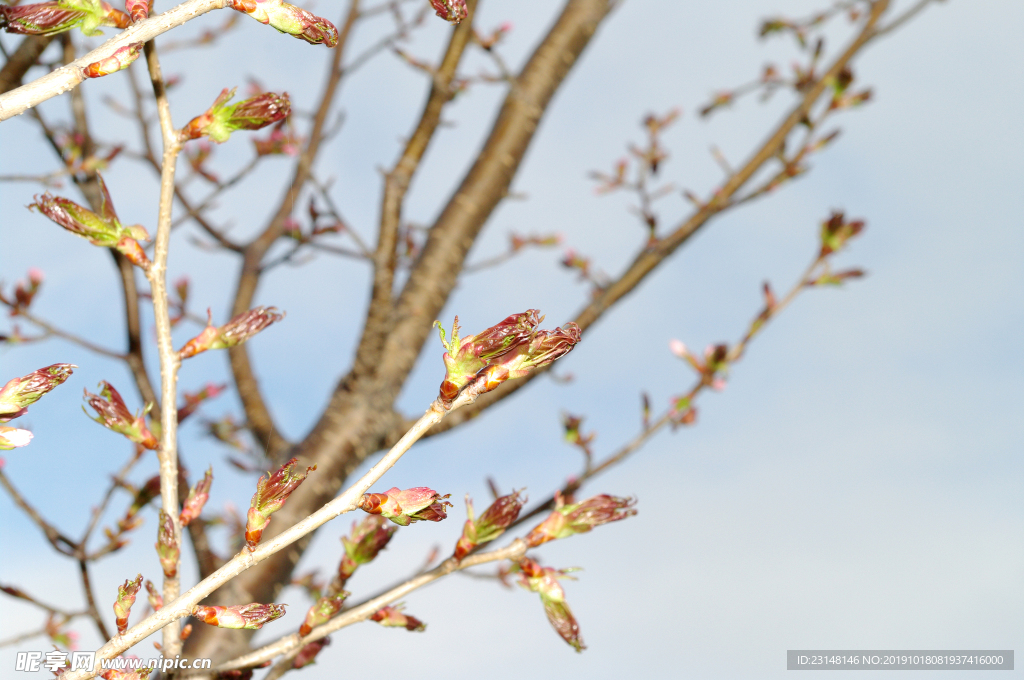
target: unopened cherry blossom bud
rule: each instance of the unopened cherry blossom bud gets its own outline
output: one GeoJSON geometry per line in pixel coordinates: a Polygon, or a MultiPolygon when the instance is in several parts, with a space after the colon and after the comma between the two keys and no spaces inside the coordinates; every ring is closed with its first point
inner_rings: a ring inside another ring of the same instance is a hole
{"type": "Polygon", "coordinates": [[[396,606],[387,606],[374,613],[370,618],[374,621],[385,627],[402,627],[409,631],[421,632],[426,629],[426,624],[414,617],[401,613],[404,608],[401,604],[396,606]]]}
{"type": "Polygon", "coordinates": [[[330,637],[324,637],[313,641],[305,645],[296,656],[292,663],[292,668],[297,669],[302,668],[308,665],[315,663],[315,658],[325,646],[330,644],[330,637]]]}
{"type": "Polygon", "coordinates": [[[290,114],[290,101],[287,94],[264,93],[234,104],[227,104],[233,97],[237,88],[229,89],[225,88],[206,112],[190,121],[179,133],[180,142],[195,139],[205,136],[216,143],[226,142],[232,132],[239,130],[257,130],[285,119],[290,114]]]}
{"type": "Polygon", "coordinates": [[[113,607],[115,614],[118,634],[124,634],[127,629],[128,618],[142,584],[143,577],[140,573],[133,581],[126,581],[123,585],[118,587],[118,595],[113,607]]]}
{"type": "Polygon", "coordinates": [[[535,308],[522,313],[510,315],[504,320],[480,333],[463,338],[459,336],[460,328],[457,315],[452,328],[451,341],[447,340],[445,332],[439,321],[433,323],[439,330],[442,343],[447,350],[443,356],[446,369],[446,376],[440,387],[440,398],[450,403],[458,394],[480,371],[529,341],[534,335],[536,327],[544,318],[535,308]]]}
{"type": "Polygon", "coordinates": [[[15,288],[14,295],[14,305],[12,308],[12,316],[17,314],[20,310],[25,310],[29,308],[44,279],[43,272],[36,268],[30,268],[28,272],[28,281],[18,281],[15,288]]]}
{"type": "Polygon", "coordinates": [[[519,560],[517,567],[520,574],[519,584],[528,590],[538,593],[541,598],[548,620],[559,635],[579,653],[585,648],[579,630],[579,626],[565,600],[565,594],[557,579],[565,578],[570,569],[558,570],[548,567],[542,567],[530,558],[524,557],[519,560]]]}
{"type": "Polygon", "coordinates": [[[97,415],[93,420],[113,431],[121,434],[148,449],[157,449],[159,445],[158,441],[146,425],[145,416],[153,406],[148,403],[141,414],[135,415],[129,412],[122,398],[115,388],[106,381],[102,381],[100,395],[90,394],[86,389],[84,392],[87,403],[96,411],[97,415]]]}
{"type": "Polygon", "coordinates": [[[550,331],[538,331],[528,343],[519,346],[513,351],[501,357],[479,373],[475,379],[475,385],[483,392],[491,391],[507,380],[524,377],[537,368],[545,366],[571,351],[581,338],[581,331],[576,323],[570,322],[563,327],[550,331]]]}
{"type": "Polygon", "coordinates": [[[343,586],[359,566],[371,562],[388,543],[397,529],[390,525],[381,515],[369,515],[360,522],[354,523],[351,537],[341,537],[345,552],[338,567],[337,579],[339,587],[343,586]]]}
{"type": "Polygon", "coordinates": [[[821,236],[822,245],[819,256],[824,257],[843,248],[848,240],[860,234],[864,228],[864,222],[861,220],[847,221],[842,212],[836,211],[831,214],[830,218],[822,223],[821,236]]]}
{"type": "Polygon", "coordinates": [[[321,597],[317,601],[308,611],[304,621],[299,630],[299,636],[307,636],[313,628],[327,622],[339,612],[342,606],[344,601],[350,593],[343,591],[333,595],[321,597]]]}
{"type": "Polygon", "coordinates": [[[203,507],[208,500],[210,488],[212,484],[212,467],[206,471],[203,478],[192,487],[184,503],[178,520],[183,528],[200,516],[203,507]]]}
{"type": "Polygon", "coordinates": [[[200,334],[187,342],[178,352],[180,358],[185,359],[211,349],[225,349],[241,344],[270,325],[283,319],[286,314],[278,312],[275,307],[265,307],[261,306],[233,317],[228,323],[216,328],[212,324],[212,317],[208,309],[208,325],[200,334]]]}
{"type": "Polygon", "coordinates": [[[6,426],[0,425],[0,450],[10,450],[16,448],[27,446],[33,438],[33,433],[27,430],[6,426]]]}
{"type": "Polygon", "coordinates": [[[269,523],[271,515],[282,507],[290,495],[316,466],[308,467],[304,473],[293,473],[292,468],[299,460],[292,458],[275,472],[259,479],[256,492],[251,500],[251,506],[248,512],[245,533],[246,544],[251,552],[261,539],[263,531],[269,523]]]}
{"type": "Polygon", "coordinates": [[[225,606],[195,606],[192,610],[192,616],[205,623],[222,628],[255,630],[261,628],[265,624],[279,618],[285,614],[285,604],[266,604],[252,603],[247,605],[225,606]]]}
{"type": "Polygon", "coordinates": [[[631,498],[621,498],[603,494],[588,499],[580,503],[566,504],[561,494],[556,491],[556,509],[540,524],[533,529],[525,539],[529,547],[535,547],[549,541],[568,537],[576,534],[589,532],[595,527],[635,515],[637,511],[633,507],[636,501],[631,498]]]}
{"type": "Polygon", "coordinates": [[[183,396],[185,403],[177,409],[177,418],[179,423],[194,413],[197,408],[206,400],[216,397],[227,389],[227,384],[216,385],[212,383],[208,383],[203,389],[197,392],[185,392],[183,396]]]}
{"type": "Polygon", "coordinates": [[[520,498],[521,492],[517,491],[512,494],[500,497],[494,501],[479,518],[475,518],[472,503],[468,496],[466,500],[467,510],[467,519],[464,525],[462,536],[458,540],[454,554],[455,560],[461,560],[478,546],[495,540],[516,520],[527,498],[520,498]]]}
{"type": "Polygon", "coordinates": [[[84,76],[88,78],[96,78],[112,74],[126,68],[137,59],[141,53],[143,46],[142,41],[119,48],[111,55],[99,61],[90,63],[83,70],[84,76]]]}
{"type": "Polygon", "coordinates": [[[112,248],[120,252],[134,264],[144,269],[149,268],[149,261],[137,240],[149,239],[147,231],[140,225],[125,226],[119,220],[115,211],[106,186],[101,177],[97,175],[103,198],[102,209],[100,215],[65,198],[53,196],[48,193],[35,197],[35,202],[27,207],[37,210],[68,231],[87,240],[94,245],[112,248]]]}
{"type": "Polygon", "coordinates": [[[133,22],[138,22],[148,18],[149,14],[152,10],[152,0],[125,0],[125,10],[131,18],[133,22]]]}
{"type": "Polygon", "coordinates": [[[10,33],[32,35],[56,35],[78,26],[86,36],[102,35],[97,27],[104,26],[127,28],[130,24],[130,19],[125,13],[115,9],[105,2],[98,2],[94,0],[56,0],[45,2],[12,6],[0,5],[0,27],[10,33]]]}
{"type": "Polygon", "coordinates": [[[324,44],[330,49],[337,45],[339,36],[336,27],[326,19],[315,15],[303,9],[280,0],[233,0],[231,7],[236,10],[247,14],[261,23],[269,25],[280,32],[289,34],[312,44],[324,44]]]}
{"type": "Polygon", "coordinates": [[[178,564],[180,557],[180,545],[177,539],[172,515],[161,509],[159,514],[158,540],[155,546],[165,577],[174,578],[177,574],[178,564]]]}
{"type": "Polygon", "coordinates": [[[442,496],[435,491],[426,487],[419,487],[402,490],[395,487],[384,493],[369,493],[362,496],[359,507],[367,513],[381,515],[403,527],[420,520],[439,522],[446,518],[445,508],[453,505],[444,499],[450,498],[450,494],[442,496]]]}
{"type": "Polygon", "coordinates": [[[145,587],[147,592],[147,597],[150,605],[154,611],[158,611],[162,608],[164,603],[162,595],[157,591],[155,586],[151,581],[147,580],[145,583],[145,587]]]}
{"type": "Polygon", "coordinates": [[[457,24],[468,16],[468,9],[465,0],[430,0],[430,4],[435,11],[437,16],[451,23],[457,24]]]}
{"type": "Polygon", "coordinates": [[[37,370],[27,375],[9,380],[0,390],[0,423],[7,422],[21,416],[27,411],[27,407],[37,401],[44,395],[67,380],[77,366],[70,364],[57,363],[37,370]]]}

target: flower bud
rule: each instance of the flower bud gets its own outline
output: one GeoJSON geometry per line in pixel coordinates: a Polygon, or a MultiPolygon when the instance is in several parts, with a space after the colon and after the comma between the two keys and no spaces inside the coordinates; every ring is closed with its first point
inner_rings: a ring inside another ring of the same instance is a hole
{"type": "Polygon", "coordinates": [[[315,470],[317,466],[308,467],[304,473],[293,474],[291,469],[298,462],[296,458],[292,458],[275,472],[259,479],[256,492],[251,500],[251,506],[248,512],[245,533],[246,544],[251,552],[259,542],[264,529],[269,523],[271,515],[282,507],[289,496],[302,482],[311,471],[315,470]]]}
{"type": "Polygon", "coordinates": [[[446,518],[445,506],[450,507],[451,503],[446,501],[450,494],[442,496],[435,491],[426,487],[411,488],[403,491],[395,487],[382,494],[378,493],[364,494],[361,499],[359,507],[366,512],[371,514],[382,515],[396,524],[406,526],[414,522],[423,520],[438,522],[446,518]]]}
{"type": "Polygon", "coordinates": [[[520,585],[527,589],[540,595],[548,620],[559,635],[579,653],[586,648],[580,636],[579,626],[565,600],[564,591],[557,580],[565,577],[570,570],[558,570],[548,567],[543,568],[533,560],[523,556],[519,561],[517,569],[520,573],[520,585]]]}
{"type": "Polygon", "coordinates": [[[32,432],[22,429],[0,425],[0,450],[10,450],[15,448],[27,446],[33,437],[32,432]]]}
{"type": "Polygon", "coordinates": [[[96,62],[92,62],[83,69],[84,76],[88,78],[96,78],[112,74],[126,68],[138,58],[143,48],[143,42],[137,42],[121,47],[109,56],[96,62]]]}
{"type": "Polygon", "coordinates": [[[129,412],[123,400],[117,390],[106,381],[102,381],[100,385],[101,389],[99,396],[84,390],[85,397],[89,405],[96,411],[97,415],[93,420],[113,431],[123,435],[132,441],[148,449],[157,449],[159,445],[158,441],[145,424],[145,416],[153,406],[148,403],[140,415],[134,416],[129,412]]]}
{"type": "Polygon", "coordinates": [[[336,27],[329,21],[294,5],[278,0],[233,0],[231,8],[247,14],[261,23],[270,25],[280,32],[290,34],[311,44],[324,44],[330,49],[337,45],[339,36],[336,27]]]}
{"type": "Polygon", "coordinates": [[[339,588],[344,586],[345,582],[349,579],[359,566],[371,562],[389,542],[397,529],[386,522],[384,517],[377,515],[369,515],[358,523],[354,522],[351,537],[341,537],[345,552],[339,565],[337,577],[339,588]]]}
{"type": "Polygon", "coordinates": [[[465,0],[430,0],[430,4],[435,11],[437,16],[451,23],[455,24],[459,23],[468,16],[468,9],[465,0]]]}
{"type": "Polygon", "coordinates": [[[179,522],[183,528],[200,516],[203,507],[208,500],[210,488],[212,484],[212,466],[206,472],[203,477],[190,491],[179,516],[179,522]]]}
{"type": "Polygon", "coordinates": [[[433,323],[439,330],[442,343],[447,350],[443,356],[446,369],[446,375],[440,389],[441,398],[450,403],[467,384],[482,370],[498,359],[526,343],[534,336],[535,328],[544,318],[535,308],[522,313],[510,315],[501,322],[478,334],[460,339],[458,316],[453,323],[451,341],[447,341],[444,329],[437,320],[433,323]]]}
{"type": "Polygon", "coordinates": [[[213,327],[212,317],[208,309],[208,325],[200,334],[187,342],[177,353],[182,360],[211,349],[224,349],[243,343],[270,325],[284,318],[284,313],[279,313],[275,307],[265,307],[261,306],[233,317],[229,322],[220,327],[213,327]]]}
{"type": "Polygon", "coordinates": [[[304,621],[299,630],[299,635],[304,637],[310,633],[313,628],[327,622],[337,614],[340,610],[344,601],[350,593],[343,591],[336,594],[322,597],[317,600],[317,601],[308,611],[304,621]]]}
{"type": "Polygon", "coordinates": [[[67,380],[73,373],[72,369],[78,367],[71,364],[54,364],[35,371],[27,375],[9,380],[0,390],[0,423],[7,422],[21,416],[27,411],[27,407],[39,400],[42,396],[67,380]]]}
{"type": "Polygon", "coordinates": [[[147,591],[147,597],[150,605],[154,611],[158,611],[162,608],[164,603],[162,596],[151,581],[147,580],[145,583],[145,587],[147,591]]]}
{"type": "Polygon", "coordinates": [[[229,90],[225,88],[206,112],[190,121],[179,133],[180,142],[195,139],[205,136],[214,142],[221,143],[226,142],[232,132],[242,129],[247,130],[257,130],[285,119],[290,114],[290,101],[287,94],[263,93],[235,104],[227,104],[233,97],[237,88],[229,90]]]}
{"type": "Polygon", "coordinates": [[[401,604],[396,606],[386,606],[375,613],[370,617],[373,621],[377,622],[386,627],[403,627],[410,631],[421,632],[426,629],[426,624],[414,617],[401,613],[404,608],[401,604]]]}
{"type": "Polygon", "coordinates": [[[302,668],[308,665],[315,663],[315,658],[324,647],[330,644],[330,637],[325,637],[313,641],[305,645],[296,656],[292,663],[292,668],[297,669],[302,668]]]}
{"type": "Polygon", "coordinates": [[[495,500],[479,518],[475,518],[472,503],[468,496],[466,500],[467,510],[467,519],[464,525],[462,536],[458,540],[454,554],[455,560],[461,560],[478,546],[496,539],[516,520],[522,507],[526,501],[526,497],[520,498],[520,492],[516,491],[509,495],[503,496],[495,500]]]}
{"type": "Polygon", "coordinates": [[[254,630],[262,628],[264,624],[277,619],[284,615],[286,604],[266,604],[252,603],[247,605],[225,606],[195,606],[192,610],[192,616],[207,624],[230,629],[245,629],[254,630]]]}
{"type": "Polygon", "coordinates": [[[128,618],[142,584],[143,577],[140,573],[133,581],[126,581],[123,585],[118,587],[118,595],[113,607],[115,613],[117,630],[119,635],[126,633],[128,618]]]}
{"type": "Polygon", "coordinates": [[[107,26],[119,28],[126,28],[131,24],[128,15],[111,7],[108,3],[85,0],[56,0],[46,2],[13,6],[0,5],[0,27],[10,33],[32,35],[56,35],[78,26],[87,37],[101,35],[98,26],[107,26]]]}
{"type": "Polygon", "coordinates": [[[528,343],[519,346],[513,351],[499,358],[476,376],[475,383],[480,389],[481,393],[491,391],[507,380],[525,377],[533,370],[547,365],[571,351],[581,338],[581,331],[576,323],[570,322],[563,327],[550,331],[538,331],[528,343]]]}
{"type": "Polygon", "coordinates": [[[819,257],[824,257],[841,249],[848,240],[860,234],[864,228],[864,222],[860,220],[850,221],[845,220],[844,213],[836,211],[831,214],[830,218],[822,223],[821,236],[822,244],[819,257]]]}
{"type": "Polygon", "coordinates": [[[185,401],[184,405],[180,406],[177,411],[177,418],[179,423],[192,414],[193,414],[203,401],[216,397],[227,389],[227,384],[216,385],[212,383],[208,383],[203,389],[198,392],[185,392],[183,395],[185,401]]]}
{"type": "Polygon", "coordinates": [[[67,230],[87,240],[94,245],[112,248],[120,252],[134,264],[144,269],[149,267],[148,259],[138,242],[149,238],[147,231],[140,225],[125,226],[121,224],[114,209],[109,193],[101,176],[97,175],[103,198],[101,214],[97,214],[65,198],[52,196],[48,193],[35,197],[35,202],[29,205],[30,210],[34,208],[67,230]]]}
{"type": "Polygon", "coordinates": [[[129,15],[133,22],[137,22],[147,19],[152,9],[152,0],[125,0],[125,12],[129,15]]]}
{"type": "Polygon", "coordinates": [[[27,310],[30,306],[43,281],[44,276],[42,271],[34,267],[29,269],[28,274],[28,281],[18,281],[15,288],[14,295],[14,303],[10,314],[15,317],[21,310],[27,310]]]}
{"type": "Polygon", "coordinates": [[[624,519],[635,514],[635,499],[614,497],[602,494],[575,504],[565,504],[564,499],[560,493],[556,492],[556,509],[540,524],[533,529],[525,539],[529,547],[535,547],[549,541],[568,537],[576,534],[589,532],[596,526],[624,519]]]}
{"type": "Polygon", "coordinates": [[[173,578],[177,575],[177,571],[180,554],[180,546],[176,536],[172,515],[161,509],[159,514],[158,540],[155,545],[165,578],[173,578]]]}

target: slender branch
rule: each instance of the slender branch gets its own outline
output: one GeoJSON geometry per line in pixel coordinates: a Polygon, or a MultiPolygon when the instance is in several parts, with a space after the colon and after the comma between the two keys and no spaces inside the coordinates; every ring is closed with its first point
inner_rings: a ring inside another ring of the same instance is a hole
{"type": "Polygon", "coordinates": [[[85,79],[83,69],[90,64],[111,56],[117,49],[135,43],[148,41],[207,12],[229,6],[231,0],[185,0],[187,1],[163,13],[137,23],[108,40],[104,44],[72,62],[32,82],[0,95],[0,122],[20,114],[44,101],[76,87],[85,79]]]}
{"type": "Polygon", "coordinates": [[[87,561],[79,558],[78,563],[83,590],[86,598],[88,608],[87,613],[94,623],[103,640],[109,640],[110,636],[97,607],[94,596],[87,561]]]}
{"type": "Polygon", "coordinates": [[[263,680],[271,680],[278,677],[291,668],[292,661],[305,645],[346,627],[368,619],[383,607],[398,600],[412,592],[450,574],[479,565],[502,560],[515,560],[526,554],[527,546],[523,540],[517,538],[509,546],[491,551],[468,556],[460,562],[451,557],[433,569],[418,575],[380,595],[346,610],[326,623],[316,627],[307,635],[302,637],[295,633],[281,638],[250,653],[219,665],[214,671],[249,668],[264,663],[283,653],[284,657],[263,680]]]}
{"type": "Polygon", "coordinates": [[[91,342],[72,333],[59,329],[48,322],[38,317],[23,309],[19,309],[15,316],[21,317],[45,331],[47,335],[59,337],[81,347],[90,351],[110,358],[127,361],[127,355],[119,353],[91,342]]]}
{"type": "MultiPolygon", "coordinates": [[[[166,280],[166,273],[173,207],[176,163],[181,146],[172,122],[169,104],[154,41],[144,44],[147,64],[156,100],[163,147],[163,151],[158,223],[152,264],[147,271],[150,286],[155,319],[161,378],[161,434],[158,454],[160,469],[160,488],[163,511],[173,526],[173,541],[180,547],[182,534],[179,519],[177,448],[177,372],[181,362],[173,348],[166,280]]],[[[177,622],[173,621],[163,630],[162,651],[168,657],[180,654],[182,643],[177,622]]],[[[168,575],[166,566],[162,592],[165,601],[173,601],[180,594],[180,583],[177,574],[180,561],[180,556],[174,566],[173,574],[168,575]]]]}
{"type": "Polygon", "coordinates": [[[13,485],[0,467],[0,482],[12,499],[41,530],[55,549],[65,555],[72,556],[78,548],[78,544],[58,530],[41,516],[27,501],[13,485]]]}

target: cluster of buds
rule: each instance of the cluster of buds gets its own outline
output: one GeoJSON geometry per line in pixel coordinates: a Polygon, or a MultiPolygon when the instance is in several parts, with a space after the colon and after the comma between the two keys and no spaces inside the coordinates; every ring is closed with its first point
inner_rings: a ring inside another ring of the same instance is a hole
{"type": "Polygon", "coordinates": [[[178,352],[179,358],[183,360],[208,350],[229,348],[244,342],[274,323],[283,319],[286,314],[278,312],[276,308],[261,306],[235,316],[222,326],[216,327],[212,325],[212,313],[208,310],[208,326],[197,336],[189,340],[178,352]]]}
{"type": "Polygon", "coordinates": [[[261,23],[269,25],[280,32],[289,34],[312,44],[325,44],[329,49],[337,46],[339,35],[337,29],[331,22],[294,5],[278,0],[232,0],[231,8],[250,16],[261,23]]]}
{"type": "Polygon", "coordinates": [[[96,78],[112,74],[126,68],[134,62],[142,52],[143,42],[136,42],[119,48],[109,56],[96,62],[89,63],[83,70],[83,75],[88,78],[96,78]]]}
{"type": "Polygon", "coordinates": [[[216,385],[212,383],[208,383],[203,389],[197,392],[185,392],[183,396],[185,403],[177,409],[177,419],[179,423],[195,412],[195,411],[203,401],[213,398],[224,392],[227,388],[227,384],[216,385]]]}
{"type": "Polygon", "coordinates": [[[690,352],[686,345],[680,341],[673,339],[670,343],[670,350],[674,354],[688,363],[700,376],[703,384],[717,391],[725,389],[725,381],[719,375],[728,369],[728,346],[724,344],[710,345],[704,350],[704,358],[700,359],[690,352]]]}
{"type": "Polygon", "coordinates": [[[263,625],[284,616],[286,604],[266,604],[252,603],[247,605],[223,606],[194,606],[191,615],[204,623],[222,628],[255,630],[261,629],[263,625]]]}
{"type": "Polygon", "coordinates": [[[38,401],[41,397],[61,384],[70,377],[77,366],[70,364],[58,363],[37,370],[27,375],[9,380],[0,390],[0,423],[8,422],[25,414],[28,406],[38,401]]]}
{"type": "Polygon", "coordinates": [[[99,26],[126,28],[132,23],[129,16],[123,12],[100,0],[53,0],[45,2],[12,6],[8,5],[0,5],[0,27],[9,33],[32,35],[54,35],[70,30],[77,25],[86,36],[100,36],[99,26]]]}
{"type": "Polygon", "coordinates": [[[303,473],[293,473],[292,468],[299,461],[293,457],[273,473],[259,479],[256,492],[252,498],[245,528],[245,540],[248,548],[251,552],[260,541],[264,530],[269,523],[271,515],[282,507],[288,498],[316,466],[308,467],[303,473]]]}
{"type": "Polygon", "coordinates": [[[145,416],[153,406],[147,403],[141,414],[134,415],[127,409],[126,405],[118,391],[106,381],[101,381],[100,386],[100,395],[96,395],[84,390],[86,402],[96,411],[97,416],[94,420],[105,427],[126,437],[132,441],[148,449],[157,449],[159,445],[157,439],[147,427],[145,421],[145,416]]]}
{"type": "Polygon", "coordinates": [[[324,637],[306,644],[295,657],[292,663],[292,669],[299,669],[315,663],[315,658],[325,646],[330,644],[330,637],[324,637]]]}
{"type": "Polygon", "coordinates": [[[304,139],[290,129],[286,129],[282,123],[274,127],[265,139],[252,139],[257,156],[280,155],[297,156],[304,139]]]}
{"type": "Polygon", "coordinates": [[[846,220],[842,211],[834,211],[827,220],[822,223],[821,234],[821,247],[819,257],[825,257],[842,249],[850,239],[854,238],[863,231],[865,224],[863,220],[846,220]]]}
{"type": "Polygon", "coordinates": [[[149,266],[149,260],[137,241],[149,239],[148,231],[140,225],[125,226],[119,221],[102,176],[96,175],[102,194],[103,200],[100,215],[67,199],[46,193],[35,197],[35,202],[27,206],[37,210],[68,231],[87,240],[94,245],[112,248],[121,253],[134,264],[146,270],[149,266]]]}
{"type": "Polygon", "coordinates": [[[548,620],[561,637],[579,653],[586,647],[580,635],[579,626],[565,600],[565,594],[557,579],[564,578],[572,569],[557,570],[549,567],[542,567],[532,559],[523,556],[514,569],[520,572],[520,585],[529,590],[538,593],[541,598],[548,620]]]}
{"type": "Polygon", "coordinates": [[[524,377],[533,370],[551,363],[571,350],[580,340],[581,332],[578,326],[571,322],[562,328],[549,331],[535,329],[543,319],[538,310],[530,309],[523,313],[511,315],[498,324],[478,334],[459,339],[458,317],[454,322],[450,342],[446,337],[444,329],[435,321],[446,351],[443,357],[446,368],[446,376],[440,387],[440,400],[448,406],[469,383],[475,383],[478,394],[496,389],[503,381],[524,377]]]}
{"type": "Polygon", "coordinates": [[[430,4],[435,11],[437,16],[451,23],[455,24],[459,23],[468,16],[468,8],[465,0],[430,0],[430,4]]]}
{"type": "Polygon", "coordinates": [[[369,563],[385,548],[397,529],[387,523],[384,517],[371,514],[358,523],[354,521],[351,536],[341,538],[345,553],[340,562],[337,573],[337,588],[340,589],[355,572],[359,566],[369,563]]]}
{"type": "Polygon", "coordinates": [[[128,620],[132,606],[134,605],[137,595],[142,585],[143,578],[140,573],[135,579],[130,581],[126,580],[124,584],[118,587],[118,595],[113,607],[115,614],[118,634],[124,634],[127,629],[128,620]]]}
{"type": "Polygon", "coordinates": [[[340,610],[349,593],[345,591],[331,595],[320,597],[316,602],[309,610],[299,630],[299,635],[304,637],[310,633],[314,627],[324,624],[336,615],[340,610]]]}
{"type": "Polygon", "coordinates": [[[562,419],[565,441],[574,446],[578,447],[584,454],[588,461],[591,459],[592,453],[590,445],[596,435],[593,431],[585,435],[581,432],[580,427],[584,418],[567,414],[563,414],[562,419]]]}
{"type": "Polygon", "coordinates": [[[192,487],[182,507],[179,517],[179,522],[183,528],[199,517],[205,504],[209,498],[209,494],[212,483],[212,467],[206,471],[203,478],[192,487]]]}
{"type": "Polygon", "coordinates": [[[16,316],[23,311],[27,311],[39,290],[44,279],[44,275],[42,271],[33,267],[28,270],[28,274],[27,281],[18,281],[15,286],[13,298],[8,298],[0,290],[0,301],[11,308],[10,316],[16,316]]]}
{"type": "Polygon", "coordinates": [[[158,540],[155,546],[162,569],[166,578],[173,578],[177,576],[177,570],[180,557],[180,546],[175,531],[173,516],[161,509],[159,514],[158,540]]]}
{"type": "Polygon", "coordinates": [[[479,518],[475,518],[472,503],[468,496],[466,497],[467,517],[462,534],[456,545],[454,556],[456,560],[461,560],[478,546],[492,541],[501,536],[504,532],[518,517],[522,507],[526,501],[525,496],[520,498],[521,491],[516,491],[511,494],[497,498],[479,518]]]}
{"type": "Polygon", "coordinates": [[[426,624],[412,616],[402,613],[404,606],[400,604],[395,606],[386,606],[373,614],[370,619],[385,627],[397,627],[404,628],[409,631],[421,632],[426,629],[426,624]]]}
{"type": "Polygon", "coordinates": [[[441,495],[428,487],[419,487],[402,490],[395,487],[384,493],[366,493],[360,498],[359,508],[370,514],[381,515],[396,524],[406,526],[417,521],[428,521],[439,522],[447,517],[445,508],[453,505],[446,500],[451,494],[441,495]]]}
{"type": "Polygon", "coordinates": [[[204,136],[217,143],[224,143],[236,130],[257,130],[285,119],[290,113],[290,101],[287,94],[263,93],[234,104],[227,104],[233,97],[237,88],[233,88],[229,90],[225,88],[216,99],[212,106],[203,114],[192,119],[178,134],[181,142],[200,138],[204,136]]]}
{"type": "Polygon", "coordinates": [[[594,527],[627,518],[636,514],[635,499],[616,497],[604,494],[593,497],[579,503],[567,504],[561,494],[556,492],[556,508],[543,522],[532,529],[525,539],[528,547],[535,547],[552,540],[561,539],[574,535],[591,531],[594,527]]]}

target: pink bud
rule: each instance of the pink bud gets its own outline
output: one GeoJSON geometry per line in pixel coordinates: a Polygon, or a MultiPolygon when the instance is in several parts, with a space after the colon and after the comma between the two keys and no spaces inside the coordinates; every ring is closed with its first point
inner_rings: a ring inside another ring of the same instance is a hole
{"type": "Polygon", "coordinates": [[[133,581],[126,581],[123,585],[118,587],[118,596],[113,606],[116,618],[116,623],[118,634],[124,634],[127,629],[128,618],[142,584],[143,577],[140,573],[133,581]]]}
{"type": "Polygon", "coordinates": [[[259,542],[264,529],[269,523],[271,515],[282,507],[290,495],[316,466],[308,467],[304,473],[292,473],[292,467],[299,461],[293,457],[274,473],[269,473],[258,481],[257,490],[251,500],[251,506],[248,512],[245,533],[246,544],[251,552],[259,542]]]}
{"type": "Polygon", "coordinates": [[[430,4],[435,11],[437,16],[451,23],[457,24],[468,16],[468,9],[465,0],[430,0],[430,4]]]}
{"type": "Polygon", "coordinates": [[[254,630],[262,628],[264,624],[277,619],[284,615],[286,604],[263,604],[253,603],[248,605],[224,606],[194,606],[192,612],[192,616],[205,623],[223,628],[234,629],[247,629],[254,630]]]}
{"type": "Polygon", "coordinates": [[[451,503],[446,501],[450,494],[442,496],[428,487],[417,487],[402,491],[395,487],[383,494],[377,493],[363,494],[359,507],[367,513],[382,515],[397,524],[404,526],[422,520],[438,522],[446,518],[445,507],[451,507],[451,503]]]}
{"type": "Polygon", "coordinates": [[[421,632],[425,630],[426,624],[414,617],[402,613],[403,607],[401,604],[396,606],[386,606],[375,613],[370,617],[373,621],[377,622],[386,627],[402,627],[409,631],[421,632]]]}
{"type": "Polygon", "coordinates": [[[203,507],[208,500],[210,488],[212,484],[212,466],[207,471],[202,479],[195,486],[191,488],[188,496],[182,508],[179,518],[180,522],[183,528],[200,516],[203,507]]]}
{"type": "Polygon", "coordinates": [[[72,369],[78,367],[71,364],[54,364],[35,371],[27,375],[9,380],[0,390],[0,423],[12,420],[22,415],[27,411],[27,407],[37,401],[44,395],[67,380],[73,373],[72,369]]]}
{"type": "Polygon", "coordinates": [[[84,392],[87,403],[96,411],[97,415],[93,420],[113,431],[121,434],[146,448],[156,450],[159,445],[158,441],[146,426],[145,415],[153,405],[148,404],[141,414],[133,416],[128,410],[125,403],[116,389],[106,381],[102,381],[100,385],[101,389],[100,395],[89,393],[86,389],[84,392]]]}

